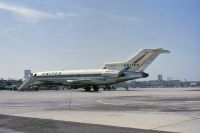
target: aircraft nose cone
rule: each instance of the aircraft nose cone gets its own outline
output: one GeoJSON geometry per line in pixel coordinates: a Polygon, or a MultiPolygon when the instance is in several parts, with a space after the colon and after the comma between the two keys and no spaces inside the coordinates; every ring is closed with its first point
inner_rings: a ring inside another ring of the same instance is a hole
{"type": "Polygon", "coordinates": [[[142,73],[142,77],[147,78],[145,77],[149,77],[149,74],[148,74],[144,72],[142,73]]]}

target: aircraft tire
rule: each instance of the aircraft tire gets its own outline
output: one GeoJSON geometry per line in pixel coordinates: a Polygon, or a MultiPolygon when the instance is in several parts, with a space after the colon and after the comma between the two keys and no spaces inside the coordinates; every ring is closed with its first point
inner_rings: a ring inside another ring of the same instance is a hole
{"type": "Polygon", "coordinates": [[[99,87],[95,86],[93,86],[93,88],[94,92],[98,92],[99,91],[99,87]]]}
{"type": "Polygon", "coordinates": [[[92,91],[91,90],[91,88],[92,87],[89,86],[85,87],[85,91],[88,92],[92,91]]]}

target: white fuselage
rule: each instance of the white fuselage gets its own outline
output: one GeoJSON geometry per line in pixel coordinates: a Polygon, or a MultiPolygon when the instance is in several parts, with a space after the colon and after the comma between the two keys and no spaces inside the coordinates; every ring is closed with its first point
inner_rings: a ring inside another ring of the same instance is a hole
{"type": "Polygon", "coordinates": [[[117,83],[118,82],[132,79],[141,78],[143,76],[141,72],[140,73],[136,72],[126,72],[129,74],[124,75],[119,71],[118,70],[100,69],[94,69],[90,70],[79,70],[55,71],[51,71],[34,73],[33,75],[36,79],[38,81],[44,82],[48,82],[61,83],[67,85],[82,85],[86,84],[91,85],[101,85],[117,83]]]}

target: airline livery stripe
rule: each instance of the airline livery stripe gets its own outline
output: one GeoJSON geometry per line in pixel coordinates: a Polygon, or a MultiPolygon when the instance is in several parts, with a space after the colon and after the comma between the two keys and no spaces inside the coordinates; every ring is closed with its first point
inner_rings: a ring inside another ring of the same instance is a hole
{"type": "Polygon", "coordinates": [[[78,77],[100,77],[103,75],[99,74],[76,74],[72,75],[54,75],[42,76],[38,76],[38,78],[63,78],[67,77],[68,78],[73,77],[71,78],[78,77]]]}
{"type": "Polygon", "coordinates": [[[138,59],[133,63],[135,63],[139,62],[145,55],[146,54],[143,55],[138,59]]]}

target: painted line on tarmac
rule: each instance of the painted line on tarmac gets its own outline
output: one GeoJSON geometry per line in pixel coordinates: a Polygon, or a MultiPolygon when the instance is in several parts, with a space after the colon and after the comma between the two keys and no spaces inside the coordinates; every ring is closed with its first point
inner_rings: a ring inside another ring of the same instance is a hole
{"type": "Polygon", "coordinates": [[[104,99],[97,100],[98,103],[109,105],[113,105],[114,104],[103,102],[102,100],[104,99]]]}
{"type": "Polygon", "coordinates": [[[192,121],[197,120],[200,118],[192,118],[188,120],[182,120],[184,121],[177,122],[170,124],[163,125],[158,127],[152,128],[152,130],[155,130],[163,128],[172,126],[181,124],[192,121]]]}
{"type": "Polygon", "coordinates": [[[103,102],[104,99],[100,99],[98,100],[97,101],[97,102],[102,104],[109,105],[123,106],[127,105],[131,105],[133,103],[129,103],[123,104],[125,103],[119,104],[116,100],[115,103],[111,103],[103,102]]]}

